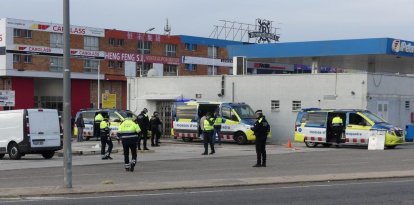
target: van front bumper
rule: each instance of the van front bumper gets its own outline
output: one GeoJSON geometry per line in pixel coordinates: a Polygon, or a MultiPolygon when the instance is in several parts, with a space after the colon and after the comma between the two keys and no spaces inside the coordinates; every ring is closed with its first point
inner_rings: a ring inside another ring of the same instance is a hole
{"type": "Polygon", "coordinates": [[[387,132],[385,138],[385,146],[391,146],[403,144],[405,143],[404,136],[405,135],[401,136],[397,136],[391,133],[387,132]]]}

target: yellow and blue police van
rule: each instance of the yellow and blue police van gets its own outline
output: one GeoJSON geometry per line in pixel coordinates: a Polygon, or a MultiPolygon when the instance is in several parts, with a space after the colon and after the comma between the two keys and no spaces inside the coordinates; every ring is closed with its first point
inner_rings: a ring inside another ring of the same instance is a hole
{"type": "Polygon", "coordinates": [[[200,119],[208,112],[212,114],[216,111],[218,111],[223,120],[222,123],[220,137],[222,142],[236,142],[239,144],[244,144],[255,141],[255,137],[253,131],[251,130],[256,120],[255,113],[249,105],[244,103],[211,102],[186,101],[188,102],[176,102],[172,108],[172,117],[173,123],[172,136],[177,139],[181,138],[184,141],[190,141],[201,137],[200,119]]]}
{"type": "MultiPolygon", "coordinates": [[[[84,120],[85,127],[83,131],[83,135],[86,140],[88,140],[92,137],[94,136],[94,128],[93,130],[95,116],[99,111],[105,118],[106,116],[109,120],[110,126],[110,136],[115,138],[118,130],[118,128],[121,123],[129,114],[133,116],[133,120],[135,121],[136,117],[136,115],[132,113],[132,112],[128,110],[112,109],[93,109],[89,110],[82,110],[78,112],[77,113],[75,117],[75,122],[76,122],[80,115],[81,113],[84,120]]],[[[74,135],[77,136],[78,130],[76,126],[74,126],[74,135]]]]}
{"type": "Polygon", "coordinates": [[[404,137],[404,130],[390,124],[381,118],[367,110],[344,110],[337,109],[327,110],[315,108],[311,108],[309,109],[304,109],[298,113],[295,125],[295,131],[294,138],[296,142],[304,142],[307,147],[315,147],[320,144],[326,147],[342,144],[347,145],[368,145],[370,133],[375,130],[381,130],[385,131],[385,147],[391,149],[405,142],[404,137]],[[342,127],[344,132],[340,135],[335,135],[332,123],[333,118],[338,116],[343,120],[342,127]]]}

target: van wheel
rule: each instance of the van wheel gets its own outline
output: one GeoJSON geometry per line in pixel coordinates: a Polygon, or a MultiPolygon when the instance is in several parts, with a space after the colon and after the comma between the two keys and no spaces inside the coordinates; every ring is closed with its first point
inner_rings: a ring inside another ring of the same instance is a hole
{"type": "Polygon", "coordinates": [[[19,150],[18,145],[15,143],[13,143],[9,145],[8,152],[10,159],[15,160],[19,160],[21,158],[21,154],[19,150]]]}
{"type": "Polygon", "coordinates": [[[193,138],[190,138],[184,137],[181,139],[185,142],[192,142],[193,140],[193,138]]]}
{"type": "Polygon", "coordinates": [[[390,146],[386,146],[387,149],[393,149],[397,146],[396,145],[392,145],[390,146]]]}
{"type": "Polygon", "coordinates": [[[236,144],[243,145],[247,143],[247,138],[245,134],[243,133],[237,133],[235,136],[235,141],[238,143],[236,144]]]}
{"type": "Polygon", "coordinates": [[[85,139],[85,141],[89,141],[90,137],[88,136],[86,136],[85,139]]]}
{"type": "Polygon", "coordinates": [[[305,145],[310,148],[316,147],[318,144],[319,143],[311,142],[305,142],[305,145]]]}
{"type": "Polygon", "coordinates": [[[41,155],[46,159],[50,159],[54,156],[55,152],[53,151],[44,151],[46,152],[42,152],[41,155]]]}
{"type": "Polygon", "coordinates": [[[0,154],[0,159],[3,159],[5,155],[6,154],[0,154]]]}
{"type": "Polygon", "coordinates": [[[323,143],[323,145],[322,143],[323,147],[331,147],[333,145],[329,143],[323,143]]]}

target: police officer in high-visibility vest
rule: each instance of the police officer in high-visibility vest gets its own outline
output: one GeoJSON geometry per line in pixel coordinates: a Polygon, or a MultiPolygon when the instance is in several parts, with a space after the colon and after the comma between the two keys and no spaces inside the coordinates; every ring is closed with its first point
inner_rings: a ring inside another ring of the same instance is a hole
{"type": "Polygon", "coordinates": [[[100,124],[104,119],[103,115],[99,112],[97,112],[94,119],[93,134],[93,136],[97,138],[100,137],[100,124]]]}
{"type": "Polygon", "coordinates": [[[220,134],[221,130],[221,126],[223,122],[223,120],[221,116],[219,115],[219,111],[216,111],[214,114],[214,132],[213,137],[214,143],[217,137],[217,142],[220,146],[221,144],[221,138],[220,134]]]}
{"type": "Polygon", "coordinates": [[[106,117],[100,124],[100,129],[101,147],[101,154],[102,160],[106,160],[108,159],[112,160],[112,158],[110,156],[110,155],[112,151],[113,145],[112,141],[110,137],[110,123],[108,122],[108,118],[106,117]],[[109,151],[105,152],[106,146],[107,143],[108,145],[108,150],[109,151]]]}
{"type": "Polygon", "coordinates": [[[204,149],[204,153],[203,151],[202,155],[207,155],[208,153],[208,144],[210,144],[211,151],[210,154],[214,154],[215,152],[213,140],[214,126],[213,128],[214,123],[214,119],[212,118],[211,117],[211,113],[207,112],[206,117],[203,123],[203,131],[204,149]]]}
{"type": "Polygon", "coordinates": [[[256,146],[257,162],[253,167],[266,167],[266,144],[267,136],[270,131],[270,126],[264,116],[262,110],[257,110],[256,112],[256,116],[257,120],[254,125],[251,129],[253,131],[256,138],[255,143],[256,146]]]}
{"type": "Polygon", "coordinates": [[[132,116],[129,114],[125,120],[121,123],[118,129],[118,136],[122,141],[124,156],[125,170],[133,172],[136,164],[137,156],[137,150],[138,134],[141,130],[139,126],[132,120],[132,116]],[[132,159],[130,162],[129,157],[129,150],[131,150],[132,159]]]}
{"type": "Polygon", "coordinates": [[[332,126],[333,134],[336,139],[336,142],[339,144],[341,141],[343,130],[343,121],[341,117],[340,117],[338,113],[332,120],[332,126]]]}

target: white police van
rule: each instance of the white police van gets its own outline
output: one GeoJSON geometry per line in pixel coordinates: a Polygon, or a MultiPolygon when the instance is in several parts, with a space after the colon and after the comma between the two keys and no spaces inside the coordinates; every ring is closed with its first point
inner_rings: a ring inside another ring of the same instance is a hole
{"type": "Polygon", "coordinates": [[[17,160],[26,154],[41,154],[46,159],[51,159],[54,155],[55,151],[62,149],[62,131],[58,111],[54,109],[23,109],[19,110],[0,111],[0,159],[2,159],[7,153],[12,160],[17,160]]]}

